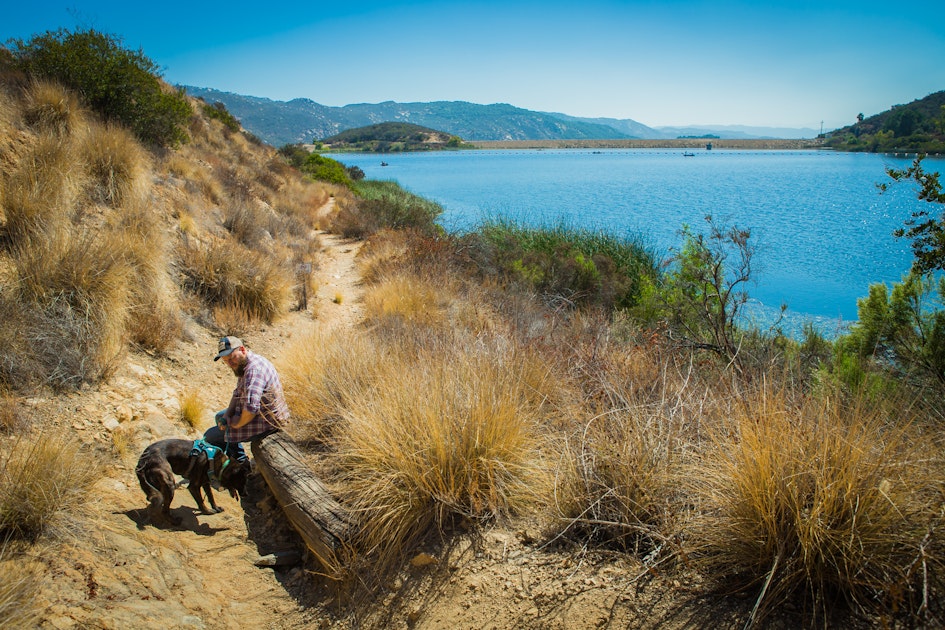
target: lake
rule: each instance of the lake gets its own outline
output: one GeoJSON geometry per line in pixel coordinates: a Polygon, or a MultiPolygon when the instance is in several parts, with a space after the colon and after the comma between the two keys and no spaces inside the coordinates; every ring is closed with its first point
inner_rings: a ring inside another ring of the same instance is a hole
{"type": "MultiPolygon", "coordinates": [[[[871,283],[898,281],[912,262],[909,241],[892,236],[914,210],[929,205],[916,199],[916,187],[905,182],[880,195],[877,184],[891,182],[884,169],[907,167],[912,157],[825,151],[696,150],[685,156],[683,149],[543,150],[493,150],[388,154],[336,154],[332,156],[347,165],[360,167],[370,179],[396,180],[403,188],[441,204],[445,211],[439,222],[450,231],[470,230],[486,218],[508,217],[529,225],[558,224],[603,230],[619,236],[637,234],[666,257],[681,244],[680,229],[687,224],[697,232],[706,232],[706,214],[725,224],[749,229],[758,248],[754,266],[756,283],[748,288],[758,321],[766,321],[783,303],[788,305],[787,331],[793,334],[808,320],[830,337],[857,318],[856,299],[865,296],[871,283]]],[[[925,159],[926,171],[944,171],[945,159],[925,159]]]]}

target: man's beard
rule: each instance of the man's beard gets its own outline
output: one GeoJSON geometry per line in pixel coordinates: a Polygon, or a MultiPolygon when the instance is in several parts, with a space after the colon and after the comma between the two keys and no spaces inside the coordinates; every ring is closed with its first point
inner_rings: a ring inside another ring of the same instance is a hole
{"type": "Polygon", "coordinates": [[[238,377],[243,377],[248,361],[245,357],[241,358],[237,366],[233,368],[234,374],[238,377]]]}

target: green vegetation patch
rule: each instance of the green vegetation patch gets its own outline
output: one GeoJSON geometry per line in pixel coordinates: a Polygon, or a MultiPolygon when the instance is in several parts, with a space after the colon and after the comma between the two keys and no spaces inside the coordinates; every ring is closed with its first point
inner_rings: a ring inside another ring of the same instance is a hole
{"type": "Polygon", "coordinates": [[[640,296],[644,278],[653,278],[657,273],[656,253],[638,237],[621,237],[602,231],[574,227],[561,223],[548,227],[528,227],[507,219],[495,219],[484,223],[472,238],[481,240],[480,263],[485,268],[504,273],[545,293],[553,294],[577,304],[598,304],[608,307],[625,307],[635,305],[640,296]]]}
{"type": "Polygon", "coordinates": [[[32,77],[52,79],[78,92],[89,106],[107,119],[120,122],[132,130],[143,142],[160,146],[175,146],[187,140],[184,128],[193,112],[182,91],[169,90],[161,81],[158,66],[141,52],[128,50],[119,38],[93,30],[71,32],[61,29],[34,36],[28,41],[15,39],[8,44],[14,59],[13,66],[32,77]]]}

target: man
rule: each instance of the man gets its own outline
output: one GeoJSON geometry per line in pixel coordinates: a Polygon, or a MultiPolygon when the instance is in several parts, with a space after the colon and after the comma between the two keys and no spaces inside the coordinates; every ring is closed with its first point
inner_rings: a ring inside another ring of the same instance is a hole
{"type": "Polygon", "coordinates": [[[238,337],[227,336],[220,339],[214,362],[222,358],[237,377],[237,384],[227,409],[216,414],[217,426],[224,435],[226,454],[238,461],[246,461],[246,455],[241,443],[260,438],[283,428],[288,424],[289,414],[279,377],[272,363],[263,357],[248,350],[238,337]]]}

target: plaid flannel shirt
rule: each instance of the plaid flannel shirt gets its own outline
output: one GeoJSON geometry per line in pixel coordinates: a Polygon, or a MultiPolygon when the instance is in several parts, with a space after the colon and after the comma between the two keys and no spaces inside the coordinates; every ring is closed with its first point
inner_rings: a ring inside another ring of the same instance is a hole
{"type": "Polygon", "coordinates": [[[227,442],[244,442],[270,430],[284,428],[289,422],[289,411],[285,401],[280,379],[272,363],[264,357],[247,350],[247,362],[243,375],[239,378],[231,399],[235,404],[232,422],[238,421],[244,408],[256,414],[252,420],[241,428],[228,427],[225,438],[227,442]]]}

